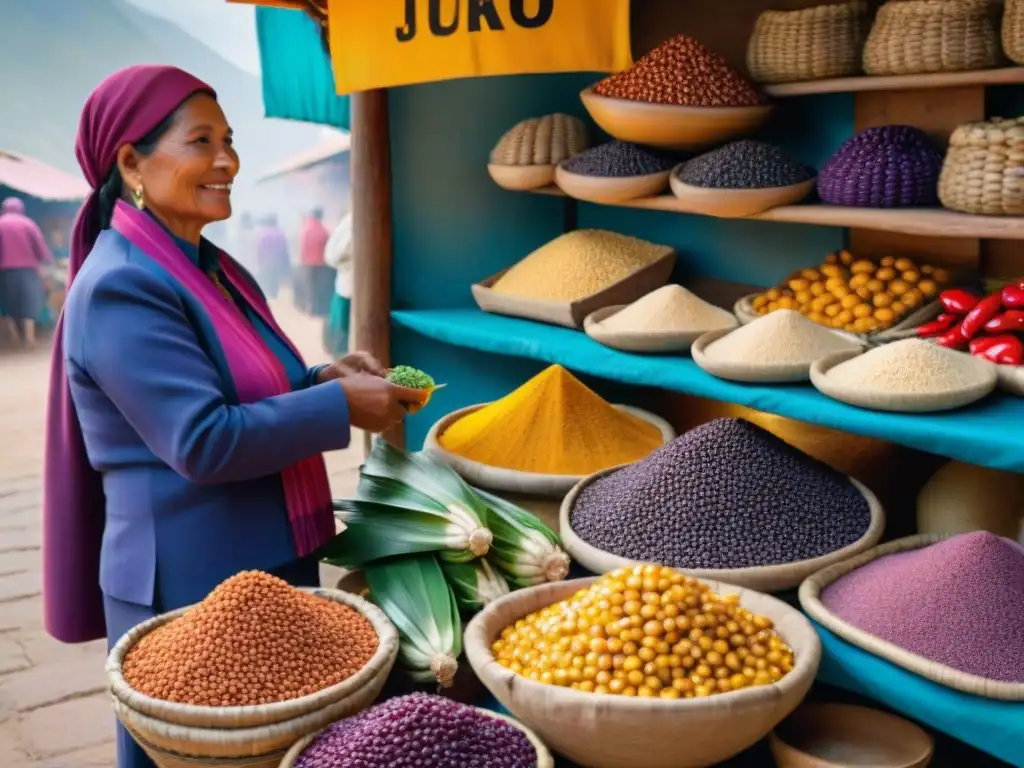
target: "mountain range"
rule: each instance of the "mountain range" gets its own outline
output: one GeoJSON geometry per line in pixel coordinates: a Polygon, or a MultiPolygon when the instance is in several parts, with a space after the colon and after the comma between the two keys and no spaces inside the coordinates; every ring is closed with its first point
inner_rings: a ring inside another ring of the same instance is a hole
{"type": "MultiPolygon", "coordinates": [[[[26,154],[61,169],[78,173],[73,147],[80,111],[90,91],[107,75],[129,64],[154,63],[178,65],[213,85],[234,129],[243,167],[238,192],[251,185],[260,172],[321,142],[323,130],[318,126],[264,118],[260,77],[235,65],[173,23],[147,13],[123,0],[17,0],[0,4],[0,148],[26,154]]],[[[251,25],[251,15],[237,17],[251,25]]]]}

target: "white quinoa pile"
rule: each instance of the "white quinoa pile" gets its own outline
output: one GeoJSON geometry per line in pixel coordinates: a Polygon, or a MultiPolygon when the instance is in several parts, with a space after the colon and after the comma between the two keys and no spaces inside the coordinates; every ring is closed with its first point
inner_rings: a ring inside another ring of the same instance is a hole
{"type": "Polygon", "coordinates": [[[707,331],[727,329],[737,326],[736,320],[730,313],[703,300],[680,285],[669,284],[646,295],[601,322],[601,327],[608,331],[653,333],[707,331]]]}
{"type": "Polygon", "coordinates": [[[717,361],[758,365],[809,364],[831,354],[859,349],[858,343],[816,323],[794,310],[779,310],[765,315],[711,343],[705,350],[707,356],[717,361]]]}
{"type": "Polygon", "coordinates": [[[826,375],[838,384],[874,393],[891,394],[939,394],[963,389],[982,382],[986,379],[988,363],[963,353],[933,344],[921,339],[906,339],[881,346],[833,367],[826,375]]]}

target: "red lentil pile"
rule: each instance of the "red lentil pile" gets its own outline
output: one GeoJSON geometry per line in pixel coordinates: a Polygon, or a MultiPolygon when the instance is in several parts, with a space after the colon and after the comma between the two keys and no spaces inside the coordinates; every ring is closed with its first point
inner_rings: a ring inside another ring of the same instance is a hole
{"type": "Polygon", "coordinates": [[[367,664],[378,646],[378,636],[368,620],[352,608],[296,589],[283,580],[259,571],[245,571],[225,581],[191,611],[144,636],[127,654],[123,667],[124,680],[134,689],[155,699],[202,706],[251,706],[291,700],[314,693],[346,680],[367,664]]]}
{"type": "Polygon", "coordinates": [[[763,102],[760,94],[743,76],[729,66],[724,59],[688,36],[677,35],[651,51],[626,71],[613,75],[597,83],[595,90],[598,94],[607,97],[691,107],[725,107],[756,106],[763,102]]]}

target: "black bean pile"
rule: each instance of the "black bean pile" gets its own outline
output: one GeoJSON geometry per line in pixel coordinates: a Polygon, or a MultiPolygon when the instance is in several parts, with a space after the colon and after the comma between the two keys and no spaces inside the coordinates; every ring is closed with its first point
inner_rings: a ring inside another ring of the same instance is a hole
{"type": "Polygon", "coordinates": [[[799,162],[782,149],[774,145],[754,140],[742,140],[731,143],[690,160],[682,165],[678,173],[679,180],[691,186],[720,189],[755,189],[790,186],[809,180],[815,176],[815,170],[799,162]]]}
{"type": "Polygon", "coordinates": [[[613,141],[589,149],[565,161],[562,167],[567,171],[581,175],[597,177],[614,177],[618,178],[647,175],[669,171],[678,160],[673,154],[627,142],[613,141]]]}
{"type": "Polygon", "coordinates": [[[859,540],[869,528],[870,512],[866,500],[844,475],[795,448],[769,432],[743,419],[717,419],[691,430],[639,462],[604,477],[583,489],[570,515],[574,533],[597,548],[630,559],[686,569],[718,569],[754,567],[795,562],[828,554],[859,540]]]}

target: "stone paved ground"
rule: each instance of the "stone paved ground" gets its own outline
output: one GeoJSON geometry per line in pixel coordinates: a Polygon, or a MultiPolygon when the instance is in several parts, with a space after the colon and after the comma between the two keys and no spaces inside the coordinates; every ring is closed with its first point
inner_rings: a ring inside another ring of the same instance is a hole
{"type": "MultiPolygon", "coordinates": [[[[0,768],[99,768],[113,765],[113,716],[104,692],[104,642],[69,647],[52,640],[42,631],[40,585],[40,476],[43,424],[49,356],[48,349],[29,353],[0,350],[0,768]]],[[[279,321],[300,347],[309,362],[321,361],[320,321],[300,316],[287,301],[279,301],[275,307],[279,321]]],[[[327,456],[334,495],[345,495],[353,488],[362,454],[362,439],[355,439],[352,449],[327,456]]]]}

